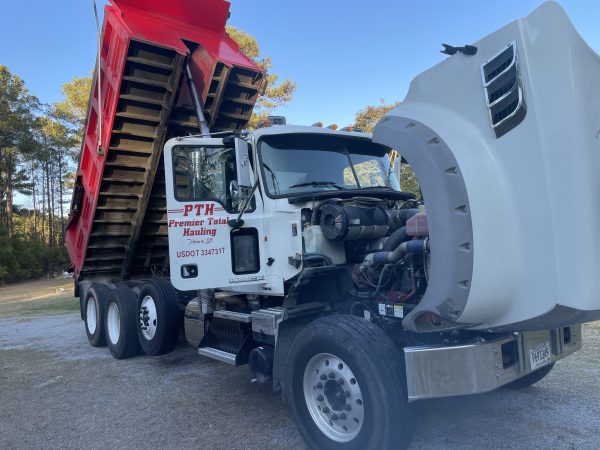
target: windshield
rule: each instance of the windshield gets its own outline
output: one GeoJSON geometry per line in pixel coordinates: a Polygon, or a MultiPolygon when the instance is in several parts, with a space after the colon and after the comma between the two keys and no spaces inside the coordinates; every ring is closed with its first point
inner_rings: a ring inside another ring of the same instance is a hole
{"type": "Polygon", "coordinates": [[[399,191],[399,185],[388,156],[390,149],[362,138],[316,134],[290,134],[288,135],[265,136],[261,141],[259,148],[263,173],[268,193],[272,196],[286,196],[316,191],[331,190],[374,188],[380,187],[393,189],[399,191]]]}

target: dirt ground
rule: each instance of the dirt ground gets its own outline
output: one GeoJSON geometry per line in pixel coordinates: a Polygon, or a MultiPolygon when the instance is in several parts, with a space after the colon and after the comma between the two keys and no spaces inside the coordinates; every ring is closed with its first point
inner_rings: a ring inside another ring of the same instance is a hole
{"type": "MultiPolygon", "coordinates": [[[[77,449],[123,448],[218,449],[305,449],[304,445],[281,398],[267,386],[250,384],[246,367],[236,368],[199,356],[183,340],[172,354],[156,357],[141,356],[123,361],[114,360],[106,348],[91,348],[87,342],[76,299],[71,297],[71,280],[57,280],[0,288],[0,449],[58,448],[77,449]]],[[[580,352],[558,363],[553,371],[537,385],[519,392],[503,389],[484,395],[418,402],[414,405],[419,425],[411,449],[555,448],[576,449],[597,449],[600,439],[600,323],[584,327],[584,347],[580,352]]]]}

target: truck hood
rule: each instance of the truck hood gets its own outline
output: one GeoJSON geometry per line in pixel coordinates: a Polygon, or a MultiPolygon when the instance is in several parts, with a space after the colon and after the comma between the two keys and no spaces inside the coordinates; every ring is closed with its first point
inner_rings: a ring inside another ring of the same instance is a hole
{"type": "Polygon", "coordinates": [[[499,330],[522,330],[560,327],[600,318],[600,178],[597,173],[600,166],[600,59],[577,32],[558,4],[548,1],[525,18],[513,22],[476,43],[476,55],[458,53],[416,77],[401,105],[386,115],[375,128],[373,140],[396,149],[410,162],[421,184],[429,221],[431,257],[429,286],[420,304],[403,320],[406,328],[416,331],[437,331],[458,326],[499,330]]]}

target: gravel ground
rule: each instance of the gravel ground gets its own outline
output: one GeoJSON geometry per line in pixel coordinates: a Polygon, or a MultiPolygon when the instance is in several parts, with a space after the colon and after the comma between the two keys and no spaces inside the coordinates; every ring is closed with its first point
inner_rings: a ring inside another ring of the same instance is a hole
{"type": "MultiPolygon", "coordinates": [[[[113,360],[106,348],[92,348],[87,343],[82,322],[76,312],[0,318],[0,448],[78,448],[263,449],[305,449],[304,445],[289,414],[279,398],[269,387],[250,384],[246,367],[236,368],[197,356],[192,348],[182,342],[172,354],[154,358],[143,356],[123,361],[113,360]]],[[[521,392],[501,390],[488,394],[415,403],[418,427],[411,449],[556,448],[598,449],[600,440],[600,323],[585,326],[583,350],[558,363],[550,375],[536,385],[521,392]]]]}

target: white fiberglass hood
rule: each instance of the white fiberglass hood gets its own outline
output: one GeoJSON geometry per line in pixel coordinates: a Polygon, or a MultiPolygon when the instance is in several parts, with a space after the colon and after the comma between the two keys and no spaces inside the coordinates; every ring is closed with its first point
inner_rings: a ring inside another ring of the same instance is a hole
{"type": "Polygon", "coordinates": [[[525,18],[516,21],[475,43],[477,54],[469,56],[459,52],[415,78],[402,105],[387,114],[375,129],[373,140],[399,150],[412,165],[420,181],[428,213],[431,254],[429,287],[419,306],[403,320],[407,329],[431,331],[458,326],[504,330],[535,329],[559,327],[600,318],[600,109],[600,58],[582,39],[558,4],[548,1],[525,18]]]}

